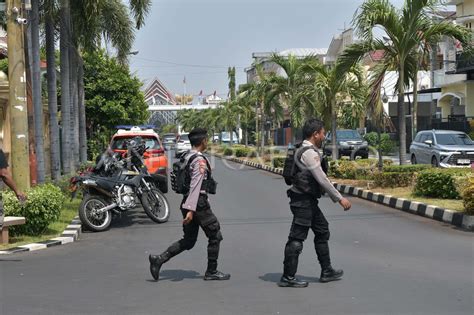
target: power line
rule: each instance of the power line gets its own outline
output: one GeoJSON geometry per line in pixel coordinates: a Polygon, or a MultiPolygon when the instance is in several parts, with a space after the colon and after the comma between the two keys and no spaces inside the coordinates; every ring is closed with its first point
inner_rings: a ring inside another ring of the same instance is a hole
{"type": "MultiPolygon", "coordinates": [[[[228,65],[211,65],[189,64],[179,63],[168,61],[163,60],[151,59],[133,56],[131,56],[132,58],[145,61],[168,64],[176,66],[196,67],[203,68],[227,68],[230,66],[228,65]]],[[[246,68],[246,66],[237,66],[234,68],[246,68]]]]}

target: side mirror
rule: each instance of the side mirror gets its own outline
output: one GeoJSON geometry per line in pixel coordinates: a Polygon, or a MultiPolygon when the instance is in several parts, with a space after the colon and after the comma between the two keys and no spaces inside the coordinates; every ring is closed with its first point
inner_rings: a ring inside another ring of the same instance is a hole
{"type": "Polygon", "coordinates": [[[430,146],[434,145],[433,144],[433,141],[431,140],[428,140],[424,141],[424,143],[430,146]]]}

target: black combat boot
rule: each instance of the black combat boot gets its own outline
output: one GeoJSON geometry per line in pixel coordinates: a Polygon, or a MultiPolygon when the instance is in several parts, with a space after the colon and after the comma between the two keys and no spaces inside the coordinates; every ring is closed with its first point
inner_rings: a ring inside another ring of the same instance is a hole
{"type": "Polygon", "coordinates": [[[308,282],[300,280],[295,277],[292,277],[283,275],[281,278],[279,283],[278,284],[279,287],[288,287],[299,288],[303,288],[308,286],[308,282]]]}
{"type": "Polygon", "coordinates": [[[213,280],[229,280],[230,278],[230,274],[226,274],[221,272],[217,270],[217,261],[209,261],[208,263],[208,267],[205,273],[204,280],[208,281],[213,280]]]}
{"type": "Polygon", "coordinates": [[[160,255],[149,255],[150,269],[150,271],[154,280],[158,281],[160,272],[161,266],[166,262],[172,257],[170,251],[166,251],[160,255]]]}
{"type": "Polygon", "coordinates": [[[343,270],[336,270],[334,269],[330,266],[329,266],[321,270],[320,282],[325,283],[338,280],[342,278],[343,274],[343,270]]]}
{"type": "Polygon", "coordinates": [[[285,248],[284,271],[278,286],[283,287],[287,287],[302,288],[308,286],[308,282],[297,279],[295,275],[297,271],[299,254],[301,253],[303,245],[301,241],[295,240],[289,240],[286,245],[285,248]]]}

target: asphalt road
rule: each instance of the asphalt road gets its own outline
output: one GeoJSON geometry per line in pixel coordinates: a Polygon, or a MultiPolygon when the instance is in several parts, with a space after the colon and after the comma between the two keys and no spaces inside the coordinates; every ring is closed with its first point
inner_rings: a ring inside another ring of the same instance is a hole
{"type": "Polygon", "coordinates": [[[195,248],[176,257],[163,267],[160,282],[151,282],[147,257],[150,251],[158,253],[181,236],[181,218],[178,209],[179,197],[170,192],[168,198],[173,208],[170,221],[161,225],[153,224],[140,209],[116,220],[111,229],[102,233],[84,233],[79,242],[35,252],[0,257],[0,311],[2,315],[23,314],[291,314],[474,314],[473,234],[427,219],[415,216],[357,199],[352,199],[354,208],[347,213],[326,198],[320,202],[330,224],[331,234],[330,244],[334,266],[345,270],[345,276],[341,281],[325,284],[317,282],[320,271],[310,236],[300,258],[299,276],[310,281],[309,287],[300,289],[279,288],[276,284],[282,273],[283,249],[291,221],[285,185],[279,176],[239,165],[216,160],[215,176],[218,181],[218,195],[211,197],[211,203],[221,223],[224,240],[221,244],[220,270],[233,274],[231,280],[223,282],[206,282],[202,280],[206,265],[206,239],[202,231],[195,248]]]}

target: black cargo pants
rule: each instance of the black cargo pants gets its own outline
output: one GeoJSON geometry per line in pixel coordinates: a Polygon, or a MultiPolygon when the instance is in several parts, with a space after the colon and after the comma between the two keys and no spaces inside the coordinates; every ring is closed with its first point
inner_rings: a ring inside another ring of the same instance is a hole
{"type": "MultiPolygon", "coordinates": [[[[188,224],[183,226],[183,230],[184,234],[182,239],[172,244],[167,250],[170,254],[171,258],[185,250],[189,250],[193,248],[197,240],[199,229],[201,227],[208,239],[208,266],[207,271],[212,272],[217,269],[217,262],[219,254],[220,244],[223,238],[220,229],[220,225],[218,220],[212,211],[206,194],[201,194],[199,197],[196,212],[194,213],[193,220],[188,224]]],[[[186,199],[185,196],[180,207],[184,219],[189,210],[183,209],[182,206],[186,199]]]]}
{"type": "Polygon", "coordinates": [[[318,205],[318,199],[309,195],[301,194],[288,190],[287,194],[290,199],[290,208],[293,215],[293,219],[287,243],[285,247],[284,272],[285,276],[293,277],[296,273],[298,264],[298,258],[303,248],[303,242],[306,240],[310,227],[314,234],[314,244],[318,259],[323,270],[331,265],[328,242],[330,235],[328,223],[324,215],[321,211],[318,205]]]}

